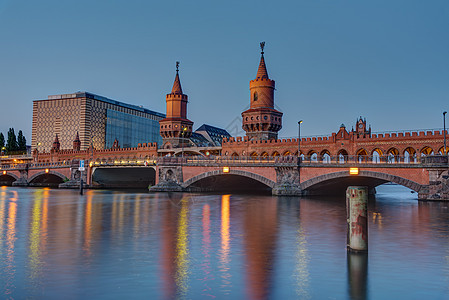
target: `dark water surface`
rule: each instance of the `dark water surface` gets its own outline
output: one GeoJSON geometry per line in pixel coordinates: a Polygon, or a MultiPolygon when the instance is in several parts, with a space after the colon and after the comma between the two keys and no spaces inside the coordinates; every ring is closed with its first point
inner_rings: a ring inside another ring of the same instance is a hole
{"type": "Polygon", "coordinates": [[[88,190],[84,196],[70,190],[34,189],[0,187],[0,299],[287,299],[449,299],[449,228],[448,203],[416,202],[416,196],[400,186],[379,186],[377,196],[369,202],[369,255],[348,255],[346,249],[345,198],[284,198],[267,196],[146,193],[88,190]]]}

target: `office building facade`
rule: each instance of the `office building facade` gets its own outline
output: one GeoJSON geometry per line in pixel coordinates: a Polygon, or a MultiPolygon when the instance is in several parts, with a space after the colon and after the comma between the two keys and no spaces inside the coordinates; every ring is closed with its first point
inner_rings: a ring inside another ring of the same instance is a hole
{"type": "Polygon", "coordinates": [[[61,149],[72,149],[74,140],[78,137],[81,144],[79,150],[85,150],[91,145],[97,149],[104,149],[111,148],[116,139],[122,148],[136,147],[138,143],[146,143],[153,142],[162,143],[162,139],[159,134],[159,121],[165,118],[164,114],[152,111],[142,107],[128,104],[86,92],[79,92],[71,94],[65,94],[49,96],[48,99],[33,101],[32,144],[32,150],[36,149],[40,152],[50,150],[57,135],[61,149]]]}

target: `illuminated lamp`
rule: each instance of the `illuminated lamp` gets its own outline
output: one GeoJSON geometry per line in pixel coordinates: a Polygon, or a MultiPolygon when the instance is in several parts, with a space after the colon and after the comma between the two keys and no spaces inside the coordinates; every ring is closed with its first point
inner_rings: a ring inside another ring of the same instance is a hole
{"type": "Polygon", "coordinates": [[[350,168],[349,172],[351,176],[352,175],[358,175],[359,173],[359,169],[357,168],[350,168]]]}
{"type": "Polygon", "coordinates": [[[45,169],[45,173],[49,173],[49,169],[45,169]]]}
{"type": "Polygon", "coordinates": [[[3,171],[3,175],[6,175],[7,173],[7,171],[3,171]]]}
{"type": "Polygon", "coordinates": [[[223,167],[223,173],[229,173],[229,167],[223,167]]]}

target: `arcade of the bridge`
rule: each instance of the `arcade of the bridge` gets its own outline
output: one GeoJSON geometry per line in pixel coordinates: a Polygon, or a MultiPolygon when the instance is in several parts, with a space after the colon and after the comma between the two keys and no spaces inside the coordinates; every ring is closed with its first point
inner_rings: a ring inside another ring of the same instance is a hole
{"type": "MultiPolygon", "coordinates": [[[[340,149],[333,155],[328,149],[318,150],[310,149],[305,152],[300,151],[300,156],[305,160],[316,161],[342,160],[343,160],[347,157],[357,157],[357,159],[366,161],[369,157],[375,162],[382,161],[391,161],[396,160],[403,161],[411,161],[418,162],[420,157],[434,155],[435,153],[434,149],[428,146],[422,147],[419,151],[409,145],[401,151],[395,147],[391,147],[387,149],[382,149],[378,147],[366,148],[359,148],[355,153],[355,155],[349,155],[347,149],[340,149]]],[[[266,151],[259,152],[254,150],[249,153],[249,157],[268,157],[291,156],[298,156],[298,151],[290,149],[291,150],[285,150],[281,153],[277,151],[273,151],[269,153],[266,151]]],[[[444,151],[444,147],[440,147],[436,153],[442,155],[444,151]]],[[[241,157],[237,152],[234,152],[229,156],[234,157],[241,157]]],[[[449,147],[447,147],[448,153],[449,151],[449,147]]]]}

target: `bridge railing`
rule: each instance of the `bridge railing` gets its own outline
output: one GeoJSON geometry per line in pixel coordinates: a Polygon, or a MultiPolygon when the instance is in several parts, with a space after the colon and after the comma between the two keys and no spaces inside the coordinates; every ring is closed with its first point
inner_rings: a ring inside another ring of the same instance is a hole
{"type": "Polygon", "coordinates": [[[46,168],[59,167],[63,167],[70,166],[72,161],[68,160],[67,161],[57,162],[52,162],[32,163],[24,163],[10,164],[6,164],[0,165],[0,170],[15,170],[19,169],[20,170],[32,168],[37,169],[46,168]]]}

